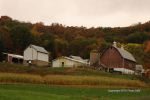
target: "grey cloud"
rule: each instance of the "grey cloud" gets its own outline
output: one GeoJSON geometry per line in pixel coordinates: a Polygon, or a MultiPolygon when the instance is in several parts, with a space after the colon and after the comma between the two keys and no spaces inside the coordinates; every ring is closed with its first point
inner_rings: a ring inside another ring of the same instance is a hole
{"type": "Polygon", "coordinates": [[[130,25],[137,22],[144,22],[150,20],[150,0],[0,0],[0,15],[7,15],[16,19],[23,21],[29,21],[34,22],[41,21],[47,24],[49,24],[53,22],[58,22],[67,25],[79,25],[79,26],[83,25],[88,27],[95,26],[123,26],[130,25]]]}

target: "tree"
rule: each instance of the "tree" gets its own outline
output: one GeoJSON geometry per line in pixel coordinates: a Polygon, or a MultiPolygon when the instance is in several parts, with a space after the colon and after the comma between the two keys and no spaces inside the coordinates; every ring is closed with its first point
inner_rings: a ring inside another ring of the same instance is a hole
{"type": "Polygon", "coordinates": [[[55,52],[55,57],[64,56],[66,56],[68,54],[67,50],[68,52],[67,48],[68,50],[68,42],[62,39],[58,38],[59,39],[55,39],[55,44],[54,48],[55,52]]]}
{"type": "Polygon", "coordinates": [[[31,35],[29,27],[28,27],[25,25],[19,24],[21,25],[18,25],[14,27],[13,28],[11,31],[11,35],[13,43],[15,53],[16,52],[22,53],[25,48],[30,44],[31,44],[33,40],[32,39],[32,35],[31,35]]]}
{"type": "Polygon", "coordinates": [[[1,40],[1,36],[0,38],[0,61],[4,60],[3,59],[3,53],[5,48],[4,47],[3,41],[1,40]]]}
{"type": "Polygon", "coordinates": [[[136,33],[128,35],[127,40],[127,42],[132,43],[143,43],[143,42],[148,40],[149,38],[150,40],[150,36],[144,33],[136,33]]]}
{"type": "Polygon", "coordinates": [[[144,64],[144,60],[145,56],[143,55],[145,55],[144,50],[144,46],[141,44],[137,44],[133,43],[135,44],[131,43],[128,43],[128,44],[124,46],[126,50],[130,52],[132,55],[133,53],[133,55],[136,59],[138,63],[143,64],[144,64]]]}
{"type": "Polygon", "coordinates": [[[145,48],[145,52],[149,52],[150,50],[150,41],[147,41],[145,48]]]}
{"type": "Polygon", "coordinates": [[[4,52],[11,52],[13,47],[12,42],[11,34],[8,28],[4,27],[0,27],[0,28],[1,42],[2,40],[5,47],[5,49],[6,51],[4,52]]]}
{"type": "Polygon", "coordinates": [[[41,43],[40,44],[47,50],[52,53],[51,55],[53,59],[55,55],[54,54],[54,36],[52,34],[48,33],[45,33],[40,36],[41,43]]]}

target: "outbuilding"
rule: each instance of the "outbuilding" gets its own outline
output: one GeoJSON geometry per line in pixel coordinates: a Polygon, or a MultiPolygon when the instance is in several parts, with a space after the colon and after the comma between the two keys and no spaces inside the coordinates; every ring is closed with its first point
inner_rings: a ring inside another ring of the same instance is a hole
{"type": "MultiPolygon", "coordinates": [[[[87,66],[88,63],[84,60],[80,59],[76,59],[69,57],[64,56],[60,57],[56,59],[55,58],[52,62],[52,67],[76,67],[83,66],[87,66]]],[[[71,56],[74,57],[76,56],[71,56]]]]}
{"type": "Polygon", "coordinates": [[[24,56],[15,54],[7,53],[3,53],[4,57],[4,60],[9,63],[11,63],[22,64],[23,62],[23,57],[24,56]]]}
{"type": "Polygon", "coordinates": [[[34,45],[29,45],[24,51],[24,64],[27,65],[31,65],[44,66],[48,66],[49,64],[49,54],[47,50],[46,50],[42,47],[34,45]]]}
{"type": "Polygon", "coordinates": [[[109,71],[118,71],[125,74],[134,74],[135,69],[136,65],[136,61],[132,54],[123,48],[124,47],[118,48],[115,41],[114,44],[108,48],[108,49],[104,51],[100,57],[100,64],[109,71]]]}

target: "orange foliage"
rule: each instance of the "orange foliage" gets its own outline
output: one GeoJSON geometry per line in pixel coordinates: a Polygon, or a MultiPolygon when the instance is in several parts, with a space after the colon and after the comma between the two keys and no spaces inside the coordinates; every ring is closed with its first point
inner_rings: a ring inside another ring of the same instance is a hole
{"type": "Polygon", "coordinates": [[[44,25],[41,21],[40,23],[38,23],[34,24],[32,30],[31,28],[31,33],[36,36],[39,36],[43,34],[43,32],[41,31],[43,31],[45,26],[44,25]]]}
{"type": "Polygon", "coordinates": [[[150,42],[149,40],[146,44],[145,52],[146,52],[150,51],[150,42]]]}

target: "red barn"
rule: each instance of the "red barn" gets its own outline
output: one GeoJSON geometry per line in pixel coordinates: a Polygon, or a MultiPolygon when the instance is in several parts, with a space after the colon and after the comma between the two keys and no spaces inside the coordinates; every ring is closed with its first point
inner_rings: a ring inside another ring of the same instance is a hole
{"type": "Polygon", "coordinates": [[[116,42],[113,43],[115,44],[111,46],[104,52],[103,53],[100,57],[100,64],[105,68],[109,70],[114,70],[119,71],[123,73],[127,73],[128,75],[128,73],[133,74],[135,69],[136,63],[136,61],[132,54],[125,50],[124,49],[123,47],[119,48],[116,46],[116,42]]]}

